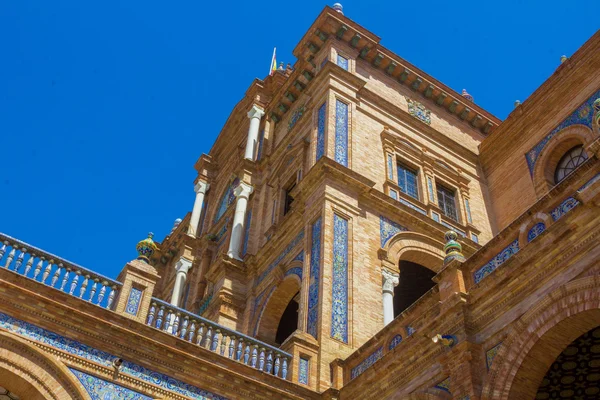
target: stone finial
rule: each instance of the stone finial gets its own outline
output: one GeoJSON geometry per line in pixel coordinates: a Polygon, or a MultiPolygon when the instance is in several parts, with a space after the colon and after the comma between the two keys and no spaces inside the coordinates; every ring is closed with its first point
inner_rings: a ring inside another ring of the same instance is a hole
{"type": "Polygon", "coordinates": [[[467,89],[463,89],[462,92],[462,96],[469,101],[473,102],[474,101],[473,96],[470,95],[466,90],[467,89]]]}
{"type": "Polygon", "coordinates": [[[284,63],[282,62],[280,62],[280,64],[278,68],[279,71],[283,71],[284,69],[283,67],[284,63]]]}
{"type": "Polygon", "coordinates": [[[342,15],[344,14],[343,11],[343,7],[340,3],[336,3],[333,5],[333,9],[338,12],[342,14],[342,15]]]}
{"type": "Polygon", "coordinates": [[[446,254],[444,260],[444,265],[446,265],[455,259],[464,262],[465,258],[462,252],[462,247],[458,240],[458,236],[456,232],[449,230],[445,235],[446,243],[444,247],[444,250],[446,254]]]}
{"type": "Polygon", "coordinates": [[[560,60],[561,64],[568,60],[568,57],[566,55],[562,55],[560,58],[560,60]]]}
{"type": "Polygon", "coordinates": [[[183,219],[178,218],[174,221],[173,229],[172,227],[171,234],[177,229],[177,227],[181,224],[182,220],[183,219]]]}
{"type": "Polygon", "coordinates": [[[158,250],[158,246],[154,242],[152,239],[154,233],[150,232],[147,238],[141,241],[137,244],[136,248],[138,255],[137,259],[149,263],[150,259],[156,250],[158,250]]]}
{"type": "Polygon", "coordinates": [[[521,104],[520,100],[515,100],[514,105],[515,108],[519,106],[520,104],[521,106],[521,104]]]}

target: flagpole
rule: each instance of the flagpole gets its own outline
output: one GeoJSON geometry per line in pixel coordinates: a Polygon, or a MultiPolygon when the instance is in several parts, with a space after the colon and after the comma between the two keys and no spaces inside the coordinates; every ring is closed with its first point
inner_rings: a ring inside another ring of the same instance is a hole
{"type": "Polygon", "coordinates": [[[276,65],[274,69],[274,65],[276,58],[276,47],[274,47],[273,55],[272,58],[270,66],[269,75],[272,75],[274,70],[276,69],[276,65]]]}

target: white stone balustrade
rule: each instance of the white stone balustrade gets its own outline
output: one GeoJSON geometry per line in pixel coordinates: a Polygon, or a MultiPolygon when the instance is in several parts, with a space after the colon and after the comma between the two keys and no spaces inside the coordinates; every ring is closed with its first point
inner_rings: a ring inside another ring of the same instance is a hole
{"type": "Polygon", "coordinates": [[[231,330],[211,321],[153,297],[146,324],[150,326],[216,353],[222,356],[244,364],[263,372],[277,376],[285,380],[288,374],[288,367],[292,360],[292,355],[279,349],[238,332],[231,330]]]}
{"type": "Polygon", "coordinates": [[[107,309],[114,309],[116,296],[122,287],[121,283],[89,270],[78,265],[14,238],[0,232],[0,267],[49,286],[55,289],[107,309]]]}

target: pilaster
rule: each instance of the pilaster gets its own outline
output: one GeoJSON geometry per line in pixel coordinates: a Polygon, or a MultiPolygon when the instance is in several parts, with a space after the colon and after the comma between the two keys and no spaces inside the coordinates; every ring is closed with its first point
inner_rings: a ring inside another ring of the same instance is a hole
{"type": "Polygon", "coordinates": [[[117,278],[117,281],[124,282],[116,305],[115,312],[138,322],[145,323],[154,289],[156,283],[160,277],[157,273],[155,268],[144,261],[135,259],[127,263],[117,278]]]}

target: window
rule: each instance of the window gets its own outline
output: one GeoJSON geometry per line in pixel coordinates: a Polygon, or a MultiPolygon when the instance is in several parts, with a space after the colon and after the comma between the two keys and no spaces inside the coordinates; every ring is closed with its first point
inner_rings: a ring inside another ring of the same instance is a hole
{"type": "Polygon", "coordinates": [[[443,214],[454,221],[458,221],[455,199],[455,195],[454,191],[443,186],[437,183],[438,204],[443,214]]]}
{"type": "Polygon", "coordinates": [[[283,214],[285,215],[291,210],[291,206],[294,200],[294,198],[290,195],[291,191],[295,188],[297,182],[293,182],[287,189],[285,189],[284,210],[283,214]]]}
{"type": "Polygon", "coordinates": [[[559,183],[563,180],[570,174],[580,165],[587,160],[588,157],[584,150],[582,145],[579,145],[572,148],[561,158],[555,171],[554,180],[555,178],[555,184],[559,183]]]}
{"type": "Polygon", "coordinates": [[[398,177],[398,185],[401,191],[406,194],[416,199],[420,198],[418,197],[417,177],[417,172],[404,166],[399,164],[397,167],[398,177]]]}

